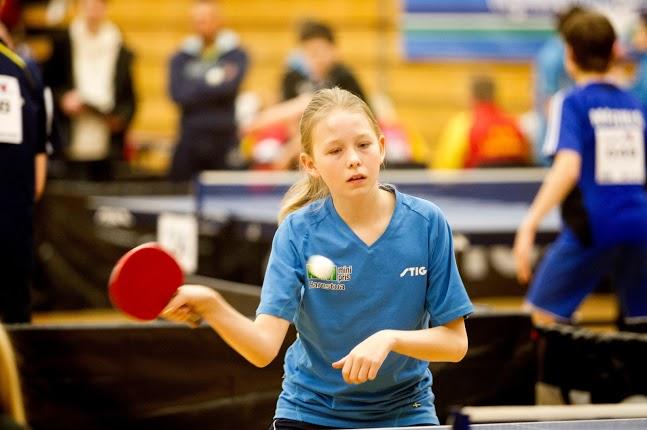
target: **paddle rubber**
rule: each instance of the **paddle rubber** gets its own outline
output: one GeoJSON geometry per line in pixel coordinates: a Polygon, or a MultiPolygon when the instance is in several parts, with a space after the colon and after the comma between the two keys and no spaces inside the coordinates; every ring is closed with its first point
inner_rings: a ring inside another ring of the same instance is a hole
{"type": "Polygon", "coordinates": [[[182,270],[172,255],[165,251],[158,243],[146,243],[135,248],[123,255],[112,270],[109,283],[109,296],[114,306],[129,315],[142,320],[156,319],[169,302],[177,290],[184,282],[184,278],[182,270]]]}

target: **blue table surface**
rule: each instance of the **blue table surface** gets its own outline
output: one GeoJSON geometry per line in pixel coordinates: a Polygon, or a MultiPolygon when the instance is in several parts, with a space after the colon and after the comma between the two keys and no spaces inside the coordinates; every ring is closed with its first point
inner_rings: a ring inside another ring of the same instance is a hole
{"type": "MultiPolygon", "coordinates": [[[[501,232],[514,231],[522,221],[529,207],[528,203],[428,195],[420,196],[438,205],[447,218],[453,230],[457,232],[462,231],[476,233],[501,232]]],[[[280,205],[281,196],[267,195],[239,196],[224,195],[220,196],[210,196],[203,201],[201,212],[202,217],[207,220],[220,221],[231,219],[253,223],[275,224],[280,205]]],[[[90,204],[93,209],[106,208],[124,208],[135,214],[155,215],[168,212],[173,213],[188,214],[197,213],[197,201],[191,196],[140,196],[118,197],[92,197],[90,204]]],[[[561,223],[558,211],[554,210],[544,220],[539,229],[544,232],[555,232],[560,229],[561,223]]]]}

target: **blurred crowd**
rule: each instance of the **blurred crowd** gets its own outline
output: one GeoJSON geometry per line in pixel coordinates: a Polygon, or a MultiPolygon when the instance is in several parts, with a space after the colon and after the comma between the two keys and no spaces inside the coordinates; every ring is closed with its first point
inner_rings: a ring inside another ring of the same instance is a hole
{"type": "MultiPolygon", "coordinates": [[[[484,74],[475,74],[470,85],[470,100],[446,124],[437,142],[427,142],[415,128],[399,119],[398,110],[386,94],[368,94],[353,70],[340,57],[336,35],[330,23],[305,19],[296,30],[297,43],[286,57],[276,104],[267,107],[256,93],[241,92],[241,86],[250,68],[250,58],[238,35],[227,27],[218,3],[212,0],[196,0],[189,9],[192,31],[176,50],[168,65],[168,96],[177,107],[180,117],[167,176],[174,181],[190,180],[198,171],[215,169],[294,169],[300,148],[297,124],[304,107],[316,89],[338,86],[352,92],[368,102],[375,112],[387,139],[387,167],[427,167],[435,169],[546,165],[547,161],[542,152],[549,101],[558,90],[573,85],[564,69],[561,31],[568,19],[584,9],[578,5],[555,15],[555,35],[546,42],[535,58],[534,107],[520,118],[507,112],[498,101],[495,78],[484,74]]],[[[53,108],[48,124],[48,150],[52,158],[63,160],[62,177],[108,181],[119,176],[118,166],[132,156],[129,133],[137,107],[136,89],[133,82],[133,64],[136,54],[129,48],[119,27],[109,20],[107,0],[80,0],[77,4],[64,0],[50,0],[47,8],[48,20],[62,20],[69,7],[76,12],[66,29],[52,32],[49,53],[37,63],[30,51],[21,17],[20,0],[6,1],[2,11],[2,41],[24,58],[53,108]]],[[[647,104],[647,12],[642,12],[618,30],[623,42],[617,48],[617,79],[643,102],[647,104]]]]}

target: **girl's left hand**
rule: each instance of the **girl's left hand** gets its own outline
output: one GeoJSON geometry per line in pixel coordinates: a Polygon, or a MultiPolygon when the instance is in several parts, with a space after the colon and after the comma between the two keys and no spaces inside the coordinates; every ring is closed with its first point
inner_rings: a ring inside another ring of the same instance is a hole
{"type": "Polygon", "coordinates": [[[380,368],[389,353],[392,349],[394,341],[393,337],[388,330],[382,330],[370,336],[352,349],[350,353],[338,361],[332,364],[332,368],[342,369],[342,375],[345,382],[351,384],[360,384],[375,379],[380,368]]]}

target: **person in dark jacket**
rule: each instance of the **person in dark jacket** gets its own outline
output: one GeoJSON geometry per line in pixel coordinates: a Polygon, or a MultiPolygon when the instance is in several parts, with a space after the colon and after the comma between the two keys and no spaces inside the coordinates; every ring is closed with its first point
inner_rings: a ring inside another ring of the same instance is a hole
{"type": "Polygon", "coordinates": [[[337,48],[335,35],[331,27],[324,22],[313,20],[306,20],[299,26],[299,50],[288,58],[288,66],[281,80],[282,102],[263,111],[246,127],[246,133],[256,133],[273,126],[285,127],[290,138],[279,148],[272,163],[272,168],[277,169],[295,168],[300,150],[299,138],[296,134],[298,122],[313,93],[320,89],[339,87],[352,93],[368,104],[367,98],[353,72],[341,62],[337,48]]]}
{"type": "Polygon", "coordinates": [[[192,18],[195,34],[186,39],[179,50],[172,58],[170,64],[169,90],[171,97],[180,110],[180,124],[179,137],[171,165],[170,176],[172,180],[188,180],[202,170],[225,169],[233,167],[232,159],[238,146],[238,134],[235,113],[235,100],[248,67],[248,56],[240,46],[238,37],[234,32],[222,28],[217,2],[210,0],[196,0],[192,10],[192,18]]]}
{"type": "Polygon", "coordinates": [[[120,29],[106,18],[106,0],[82,0],[80,15],[72,21],[68,31],[54,38],[52,54],[43,67],[45,82],[52,89],[60,133],[66,144],[65,153],[71,168],[70,174],[84,179],[99,180],[109,180],[114,178],[114,161],[122,160],[125,134],[135,114],[136,104],[132,75],[133,53],[125,46],[120,29]]]}
{"type": "Polygon", "coordinates": [[[332,88],[336,86],[351,92],[367,102],[366,96],[354,74],[348,67],[339,61],[335,35],[331,28],[325,23],[308,19],[300,25],[299,32],[299,39],[301,55],[292,55],[289,60],[287,69],[282,78],[281,86],[283,99],[288,100],[299,96],[305,93],[311,93],[322,88],[332,88]]]}
{"type": "Polygon", "coordinates": [[[0,320],[11,323],[30,322],[30,293],[33,259],[33,222],[34,202],[40,195],[44,188],[47,157],[45,153],[46,130],[43,92],[38,87],[23,59],[10,49],[0,39],[0,271],[3,275],[3,281],[0,285],[0,320]]]}

